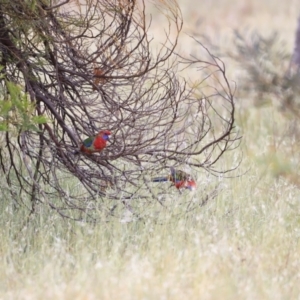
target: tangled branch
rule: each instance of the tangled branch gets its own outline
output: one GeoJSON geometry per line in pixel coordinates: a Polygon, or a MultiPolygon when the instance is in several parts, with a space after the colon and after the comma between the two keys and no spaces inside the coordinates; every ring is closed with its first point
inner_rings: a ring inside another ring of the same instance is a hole
{"type": "Polygon", "coordinates": [[[176,3],[171,1],[163,8],[169,24],[164,40],[154,57],[148,31],[150,26],[147,22],[144,3],[137,4],[135,0],[89,0],[84,3],[64,1],[60,3],[38,0],[34,6],[20,0],[15,3],[2,1],[0,8],[0,41],[2,73],[5,77],[1,80],[2,90],[6,91],[6,81],[13,82],[22,86],[34,104],[36,116],[46,116],[47,122],[38,125],[39,131],[19,131],[15,140],[12,130],[3,134],[3,142],[0,151],[0,164],[11,192],[16,199],[22,199],[24,193],[29,196],[32,211],[38,203],[45,203],[65,217],[74,210],[73,217],[80,219],[87,213],[90,218],[94,218],[94,211],[101,210],[113,214],[118,205],[127,205],[129,200],[133,203],[145,203],[156,199],[155,188],[148,179],[162,172],[167,172],[170,167],[201,169],[216,175],[228,172],[238,167],[223,168],[219,160],[224,154],[238,146],[239,136],[234,127],[234,91],[228,80],[224,63],[212,54],[199,42],[194,39],[191,49],[197,49],[198,55],[192,55],[188,58],[175,53],[182,24],[180,11],[176,3]],[[101,153],[73,155],[81,141],[104,129],[111,130],[111,142],[101,153]]]}

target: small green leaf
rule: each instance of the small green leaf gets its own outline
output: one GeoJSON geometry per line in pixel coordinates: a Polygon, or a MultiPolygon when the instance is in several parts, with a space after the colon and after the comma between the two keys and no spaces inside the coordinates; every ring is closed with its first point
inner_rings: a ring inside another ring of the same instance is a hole
{"type": "Polygon", "coordinates": [[[28,130],[35,131],[36,132],[40,132],[41,130],[39,128],[32,124],[28,125],[29,126],[25,129],[28,130]]]}
{"type": "Polygon", "coordinates": [[[7,124],[4,123],[0,123],[0,131],[8,131],[8,127],[7,124]]]}
{"type": "Polygon", "coordinates": [[[6,82],[7,88],[13,102],[15,102],[18,98],[20,94],[20,92],[19,87],[15,84],[11,82],[7,81],[6,82]]]}
{"type": "Polygon", "coordinates": [[[12,108],[12,103],[8,100],[2,100],[0,103],[0,107],[1,113],[0,111],[1,116],[6,116],[8,113],[12,108]]]}
{"type": "Polygon", "coordinates": [[[48,122],[47,118],[44,116],[34,116],[32,119],[33,122],[37,124],[44,124],[48,122]]]}

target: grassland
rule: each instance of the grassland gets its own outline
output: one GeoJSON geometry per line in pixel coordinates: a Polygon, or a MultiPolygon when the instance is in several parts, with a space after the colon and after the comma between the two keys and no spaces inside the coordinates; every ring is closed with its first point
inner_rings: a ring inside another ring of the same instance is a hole
{"type": "MultiPolygon", "coordinates": [[[[138,221],[126,223],[119,220],[94,225],[63,220],[45,207],[40,207],[40,213],[31,217],[28,223],[24,224],[29,211],[13,209],[11,199],[3,199],[0,203],[0,299],[123,299],[299,299],[300,295],[300,203],[299,185],[297,179],[300,147],[296,134],[290,135],[292,126],[297,122],[273,105],[258,107],[252,105],[253,101],[244,94],[237,101],[237,125],[243,136],[240,150],[243,154],[243,162],[235,177],[230,179],[214,178],[222,183],[223,191],[205,206],[186,215],[178,214],[180,207],[173,214],[161,212],[161,218],[166,222],[156,222],[154,218],[144,222],[138,221]]],[[[287,51],[292,52],[297,19],[300,6],[297,1],[263,1],[253,0],[236,2],[231,0],[201,1],[182,1],[181,5],[186,22],[185,30],[196,30],[210,34],[220,41],[226,41],[226,48],[230,42],[232,28],[247,27],[258,30],[263,34],[277,30],[286,42],[287,51]],[[198,18],[202,20],[201,26],[196,25],[198,18]]],[[[199,174],[198,181],[199,189],[193,194],[187,194],[182,196],[198,198],[201,194],[201,182],[206,174],[199,174]]],[[[234,153],[223,160],[224,165],[231,166],[235,157],[234,153]]],[[[236,71],[228,66],[233,78],[236,71]]]]}

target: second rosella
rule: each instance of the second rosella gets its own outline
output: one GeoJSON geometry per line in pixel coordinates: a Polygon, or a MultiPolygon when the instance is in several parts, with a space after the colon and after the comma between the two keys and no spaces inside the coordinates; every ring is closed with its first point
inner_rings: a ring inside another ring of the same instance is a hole
{"type": "Polygon", "coordinates": [[[181,189],[183,188],[191,190],[195,190],[196,188],[196,183],[194,179],[189,174],[185,172],[180,170],[176,170],[172,167],[169,169],[171,170],[171,174],[167,176],[163,177],[156,177],[152,179],[152,182],[162,182],[169,181],[173,183],[176,188],[180,190],[181,189]]]}
{"type": "Polygon", "coordinates": [[[111,132],[107,130],[101,130],[96,136],[90,137],[84,140],[81,144],[79,149],[76,153],[82,152],[87,154],[91,154],[97,152],[101,152],[106,146],[107,141],[109,140],[109,136],[111,135],[111,132]]]}

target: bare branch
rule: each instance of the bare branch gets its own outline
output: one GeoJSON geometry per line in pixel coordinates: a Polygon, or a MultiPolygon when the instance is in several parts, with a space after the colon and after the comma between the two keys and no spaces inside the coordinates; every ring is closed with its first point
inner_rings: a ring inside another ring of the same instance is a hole
{"type": "Polygon", "coordinates": [[[46,116],[50,122],[39,125],[40,132],[28,131],[21,133],[21,142],[17,143],[9,131],[5,143],[6,148],[0,151],[0,166],[5,173],[8,184],[17,186],[21,194],[29,194],[31,203],[45,203],[65,217],[72,216],[76,219],[96,218],[98,211],[104,211],[111,215],[116,214],[118,205],[128,209],[155,200],[161,207],[166,206],[157,198],[157,188],[148,180],[155,174],[169,170],[170,166],[192,169],[195,173],[199,168],[217,175],[237,168],[224,169],[219,162],[224,154],[237,147],[240,137],[234,126],[234,90],[228,80],[224,63],[195,39],[192,46],[200,54],[185,57],[175,53],[182,24],[181,14],[176,1],[164,1],[160,7],[168,22],[165,39],[153,57],[153,45],[148,33],[150,24],[146,18],[144,1],[139,5],[133,0],[91,0],[77,3],[73,6],[67,1],[50,6],[39,0],[34,8],[21,0],[14,4],[9,2],[0,6],[0,46],[4,77],[22,86],[36,106],[36,116],[46,116]],[[73,154],[82,140],[89,136],[93,136],[102,129],[110,130],[113,134],[109,145],[99,154],[77,156],[73,154]],[[16,157],[23,159],[16,163],[16,157]]]}

